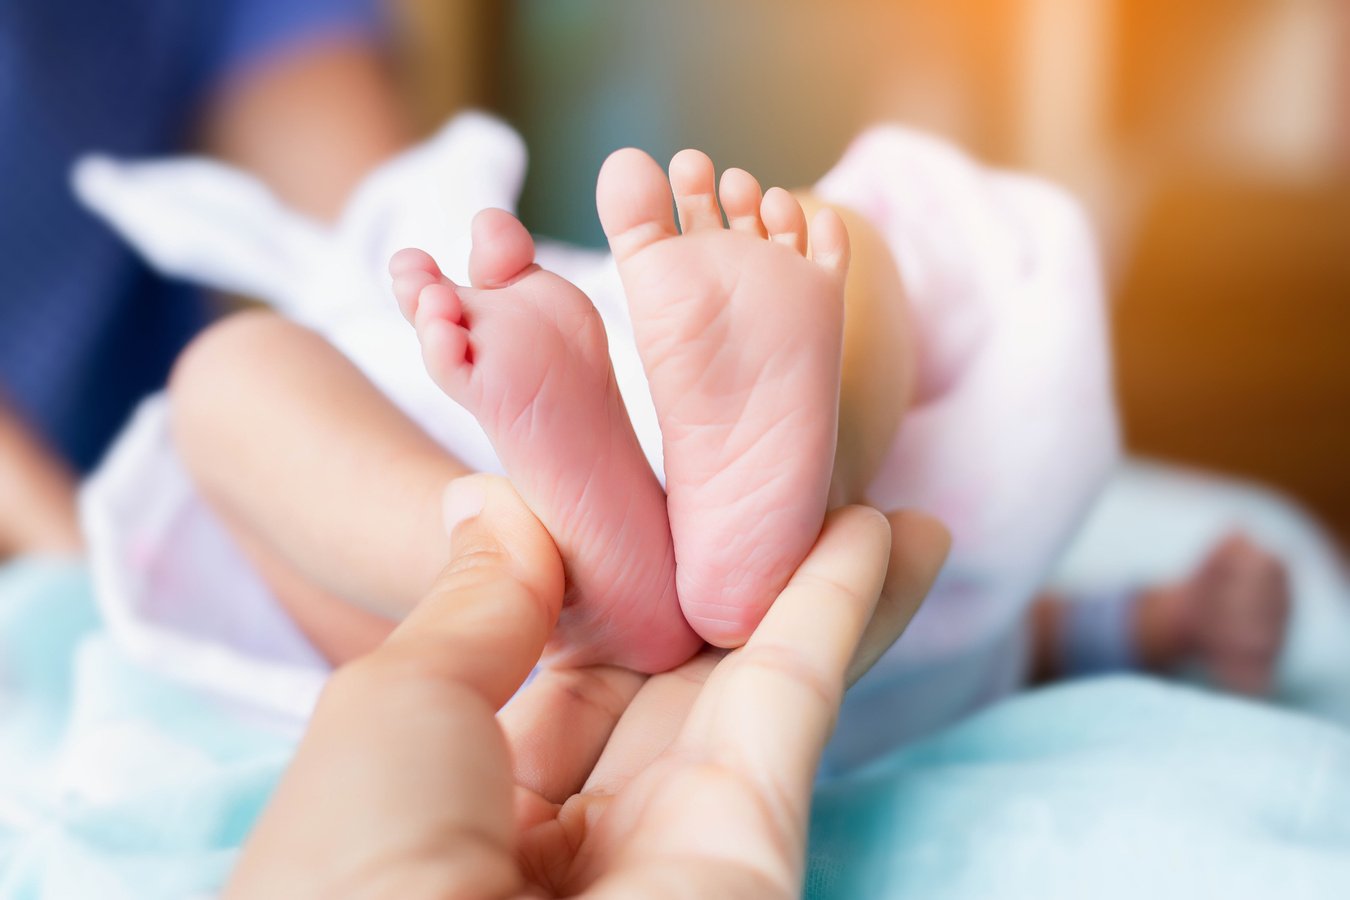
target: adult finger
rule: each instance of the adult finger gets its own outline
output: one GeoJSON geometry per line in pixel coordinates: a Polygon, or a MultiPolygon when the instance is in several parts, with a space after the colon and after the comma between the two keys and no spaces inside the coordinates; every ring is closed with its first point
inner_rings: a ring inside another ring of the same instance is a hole
{"type": "Polygon", "coordinates": [[[457,885],[483,896],[506,895],[518,890],[509,752],[493,713],[519,686],[541,653],[562,601],[563,569],[549,537],[504,480],[478,476],[457,482],[447,494],[447,525],[452,528],[452,560],[426,598],[380,648],[332,676],[293,762],[251,838],[230,886],[233,895],[307,897],[380,891],[379,879],[415,870],[453,894],[457,885]]]}
{"type": "Polygon", "coordinates": [[[446,526],[451,538],[451,560],[429,592],[374,655],[384,659],[416,660],[440,678],[472,689],[494,708],[500,708],[518,689],[538,661],[557,620],[563,589],[563,568],[556,550],[546,531],[503,478],[481,475],[457,479],[447,490],[445,504],[446,526]]]}
{"type": "Polygon", "coordinates": [[[582,789],[584,793],[617,794],[634,776],[648,768],[654,760],[667,750],[681,729],[689,712],[714,668],[725,653],[719,650],[708,650],[673,671],[650,677],[641,687],[618,722],[582,789]]]}
{"type": "MultiPolygon", "coordinates": [[[[679,669],[651,678],[632,701],[612,735],[584,790],[613,794],[669,746],[722,654],[705,653],[679,669]]],[[[899,511],[886,516],[891,527],[891,549],[889,565],[881,595],[850,668],[848,684],[855,682],[899,637],[923,601],[945,560],[951,539],[944,526],[921,512],[899,511]]]]}
{"type": "Polygon", "coordinates": [[[951,544],[950,532],[937,520],[917,511],[901,510],[886,515],[891,528],[891,553],[885,581],[876,608],[849,669],[847,683],[853,685],[883,656],[903,633],[929,593],[947,558],[951,544]]]}
{"type": "Polygon", "coordinates": [[[888,523],[880,513],[863,507],[849,507],[831,513],[815,546],[744,647],[728,655],[713,672],[677,740],[677,747],[695,754],[705,754],[727,765],[747,768],[745,775],[766,786],[765,796],[785,802],[781,821],[804,825],[812,780],[821,752],[833,726],[844,687],[844,677],[873,612],[884,581],[891,545],[888,523]]]}
{"type": "Polygon", "coordinates": [[[554,804],[561,803],[581,789],[610,740],[611,734],[647,677],[618,667],[592,667],[580,669],[544,669],[497,717],[511,747],[515,784],[554,804]]]}

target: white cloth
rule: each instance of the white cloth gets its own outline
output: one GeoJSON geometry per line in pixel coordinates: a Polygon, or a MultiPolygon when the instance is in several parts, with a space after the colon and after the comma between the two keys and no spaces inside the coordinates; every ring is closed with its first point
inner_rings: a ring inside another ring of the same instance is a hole
{"type": "MultiPolygon", "coordinates": [[[[877,506],[925,508],[950,524],[955,540],[951,563],[908,634],[849,698],[827,764],[847,769],[909,737],[932,730],[1014,689],[1022,677],[1021,614],[1116,457],[1117,440],[1104,329],[1102,291],[1088,227],[1070,199],[1037,181],[987,171],[947,144],[900,128],[881,127],[864,134],[820,185],[821,194],[870,216],[892,244],[918,317],[924,402],[911,412],[870,494],[877,506]]],[[[389,255],[402,246],[424,246],[456,280],[466,274],[469,220],[483,206],[512,209],[525,171],[525,149],[510,128],[480,115],[467,115],[368,177],[335,227],[329,229],[280,207],[255,181],[219,164],[196,160],[121,163],[101,158],[84,161],[74,175],[78,194],[164,273],[259,297],[326,336],[399,406],[457,457],[476,470],[501,471],[485,436],[471,417],[442,394],[422,370],[414,333],[398,316],[384,272],[389,255]]],[[[301,718],[312,704],[324,671],[184,475],[169,439],[163,399],[146,403],[87,487],[82,498],[98,595],[113,632],[142,663],[238,702],[301,718]]],[[[539,260],[586,290],[605,319],[619,383],[642,445],[660,474],[660,436],[614,265],[605,254],[545,244],[539,260]]]]}
{"type": "Polygon", "coordinates": [[[899,741],[930,732],[1018,687],[1024,677],[1024,612],[1119,456],[1118,431],[1111,383],[1104,294],[1092,233],[1076,203],[1062,191],[1035,179],[985,169],[943,141],[901,128],[880,127],[863,134],[817,188],[826,199],[858,210],[881,230],[897,259],[917,320],[921,402],[909,414],[868,496],[880,508],[914,507],[934,513],[953,530],[951,560],[903,639],[846,698],[836,739],[826,753],[826,764],[845,769],[878,755],[899,741]]]}

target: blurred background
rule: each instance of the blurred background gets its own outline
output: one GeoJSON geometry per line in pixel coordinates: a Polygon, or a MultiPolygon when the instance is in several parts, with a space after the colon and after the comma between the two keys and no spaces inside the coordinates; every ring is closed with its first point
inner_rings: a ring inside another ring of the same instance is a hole
{"type": "Polygon", "coordinates": [[[1040,173],[1073,191],[1087,207],[1100,234],[1111,296],[1120,399],[1131,452],[1262,480],[1295,496],[1350,540],[1350,107],[1350,3],[1337,0],[845,0],[828,4],[774,0],[624,0],[395,0],[401,78],[418,122],[428,131],[456,109],[478,106],[499,113],[524,133],[533,157],[522,213],[534,230],[595,246],[602,240],[593,211],[593,179],[607,151],[634,143],[662,159],[690,144],[708,150],[720,166],[746,166],[768,183],[803,186],[821,176],[862,126],[880,119],[901,121],[951,138],[987,163],[1040,173]]]}
{"type": "MultiPolygon", "coordinates": [[[[600,248],[594,179],[611,150],[637,144],[662,161],[689,145],[783,187],[810,186],[870,124],[892,121],[938,135],[992,166],[1025,171],[1062,185],[1080,200],[1098,235],[1108,293],[1118,397],[1130,454],[1268,485],[1298,501],[1350,547],[1350,0],[0,0],[0,757],[0,844],[0,882],[54,870],[56,885],[127,871],[126,896],[147,896],[148,860],[192,878],[195,833],[208,877],[171,895],[210,895],[288,751],[272,741],[303,721],[332,663],[362,652],[390,626],[363,609],[378,578],[343,593],[329,563],[364,541],[343,504],[309,504],[285,482],[309,461],[305,443],[273,442],[248,398],[275,373],[308,370],[300,354],[236,382],[233,370],[287,345],[256,342],[242,358],[207,350],[203,395],[148,405],[119,439],[137,402],[160,389],[184,345],[236,302],[195,282],[279,304],[326,329],[395,401],[427,424],[448,409],[412,355],[412,333],[369,301],[387,235],[442,235],[445,208],[498,202],[491,155],[412,154],[374,179],[369,173],[463,109],[487,109],[521,131],[533,157],[519,212],[535,233],[600,248]],[[75,183],[86,201],[182,280],[160,278],[72,193],[71,165],[90,150],[135,163],[83,165],[75,183]],[[186,458],[183,421],[225,423],[197,437],[228,479],[186,458]],[[224,482],[239,479],[238,495],[276,493],[276,506],[232,505],[224,482]],[[189,162],[142,163],[187,154],[211,155],[242,172],[189,162]],[[149,807],[189,785],[204,799],[149,807]],[[268,733],[263,745],[236,731],[246,721],[268,733]],[[88,566],[49,565],[45,557],[84,557],[88,566]],[[305,518],[245,514],[288,507],[305,518]]],[[[986,529],[980,487],[929,469],[971,531],[876,688],[854,692],[840,719],[878,727],[840,755],[842,766],[953,721],[1015,689],[1025,662],[1038,681],[1138,665],[1350,724],[1350,568],[1305,518],[1259,491],[1150,464],[1119,465],[1052,572],[1072,503],[1046,501],[1084,441],[1059,425],[1065,409],[1013,397],[997,406],[1034,424],[1046,485],[1007,467],[986,529]],[[1035,519],[1025,553],[1013,526],[1035,519]]],[[[969,762],[989,767],[988,791],[1018,762],[1003,820],[1022,824],[1034,754],[1064,773],[1065,822],[1084,820],[1084,777],[1095,772],[1135,825],[1161,836],[1160,865],[1178,868],[1180,839],[1267,871],[1315,882],[1334,839],[1308,826],[1298,842],[1269,822],[1346,806],[1328,788],[1337,739],[1280,717],[1265,724],[1189,695],[1172,725],[1113,683],[1079,699],[945,745],[962,757],[962,777],[943,807],[927,778],[918,823],[960,822],[972,807],[969,762]],[[1236,743],[1245,750],[1211,773],[1211,760],[1236,743]],[[1127,791],[1148,778],[1144,807],[1127,791]]],[[[974,446],[958,420],[972,402],[928,431],[931,447],[974,446]]],[[[1093,820],[1088,844],[1130,850],[1123,883],[1137,884],[1138,840],[1104,841],[1093,820]]],[[[971,828],[955,828],[938,855],[969,868],[971,828]]],[[[348,394],[325,389],[313,405],[334,428],[348,394]]],[[[1099,397],[1094,369],[1081,422],[1095,435],[1099,397]]],[[[990,367],[973,380],[975,401],[1008,367],[990,367]]],[[[393,459],[387,497],[412,496],[393,459]]],[[[1043,840],[1053,860],[1096,858],[1043,840]]],[[[322,428],[314,456],[361,459],[332,449],[322,428]]],[[[1022,856],[989,872],[1028,871],[1022,856]]]]}

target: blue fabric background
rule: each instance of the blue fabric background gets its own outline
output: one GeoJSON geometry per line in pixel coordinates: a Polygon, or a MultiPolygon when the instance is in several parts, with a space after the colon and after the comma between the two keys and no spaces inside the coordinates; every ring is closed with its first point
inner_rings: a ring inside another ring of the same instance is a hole
{"type": "Polygon", "coordinates": [[[180,347],[210,317],[207,303],[198,293],[159,281],[105,228],[77,206],[67,182],[71,163],[80,153],[96,150],[139,158],[179,151],[188,145],[202,102],[219,81],[299,42],[337,33],[367,35],[376,27],[375,0],[39,0],[0,0],[0,395],[79,468],[91,468],[137,399],[160,385],[180,347]]]}

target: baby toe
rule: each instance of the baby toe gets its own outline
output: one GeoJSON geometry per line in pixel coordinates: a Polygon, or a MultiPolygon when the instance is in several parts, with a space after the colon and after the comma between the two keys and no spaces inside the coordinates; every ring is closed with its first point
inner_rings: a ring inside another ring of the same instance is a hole
{"type": "Polygon", "coordinates": [[[763,238],[767,237],[760,215],[762,192],[758,181],[748,172],[742,169],[733,168],[726,170],[721,180],[720,193],[721,202],[731,229],[763,238]]]}
{"type": "Polygon", "coordinates": [[[720,230],[723,223],[715,192],[715,170],[711,159],[699,150],[688,149],[680,152],[672,160],[669,168],[670,182],[679,216],[681,231],[685,233],[698,230],[720,230]]]}
{"type": "Polygon", "coordinates": [[[761,218],[771,240],[792,248],[798,253],[804,256],[807,248],[807,225],[804,213],[796,198],[787,190],[776,187],[765,193],[761,206],[761,218]]]}
{"type": "Polygon", "coordinates": [[[832,209],[825,208],[817,212],[811,222],[809,237],[811,259],[819,265],[831,271],[842,273],[847,271],[850,257],[850,244],[848,232],[844,222],[838,213],[832,209]]]}

